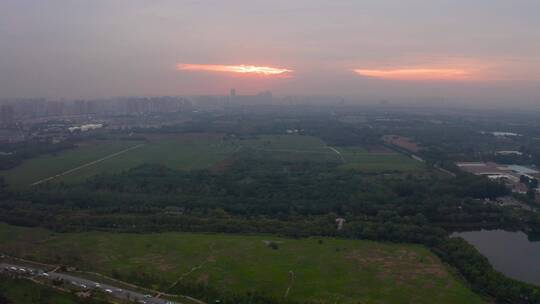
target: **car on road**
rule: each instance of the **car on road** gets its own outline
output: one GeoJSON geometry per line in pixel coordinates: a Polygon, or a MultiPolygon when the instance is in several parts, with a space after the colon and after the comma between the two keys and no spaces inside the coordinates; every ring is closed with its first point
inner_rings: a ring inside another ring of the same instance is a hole
{"type": "Polygon", "coordinates": [[[105,289],[105,292],[109,293],[113,293],[114,292],[110,289],[105,289]]]}

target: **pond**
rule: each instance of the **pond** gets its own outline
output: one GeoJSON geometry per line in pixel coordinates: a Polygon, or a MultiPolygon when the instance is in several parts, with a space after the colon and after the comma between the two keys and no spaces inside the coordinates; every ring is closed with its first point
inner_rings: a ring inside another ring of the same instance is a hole
{"type": "Polygon", "coordinates": [[[477,231],[455,233],[451,236],[460,236],[476,247],[483,255],[487,257],[495,269],[512,278],[537,285],[540,285],[540,242],[536,242],[530,241],[525,233],[521,232],[512,232],[501,230],[483,230],[477,231]]]}

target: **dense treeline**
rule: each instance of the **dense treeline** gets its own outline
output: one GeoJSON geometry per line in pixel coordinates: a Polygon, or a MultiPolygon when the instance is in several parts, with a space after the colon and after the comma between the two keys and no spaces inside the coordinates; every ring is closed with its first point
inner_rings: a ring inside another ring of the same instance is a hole
{"type": "MultiPolygon", "coordinates": [[[[102,230],[135,232],[162,231],[216,232],[239,233],[269,233],[292,237],[323,236],[425,244],[445,261],[456,268],[476,290],[494,297],[500,302],[515,303],[538,303],[538,288],[509,279],[492,269],[488,262],[472,247],[462,240],[448,238],[446,228],[458,229],[478,228],[536,229],[540,226],[540,219],[533,213],[492,205],[482,200],[507,194],[508,190],[501,184],[469,174],[460,174],[453,178],[446,177],[435,171],[410,174],[391,172],[387,174],[363,174],[355,171],[337,170],[335,163],[297,162],[285,162],[258,158],[250,155],[244,155],[222,173],[205,170],[185,172],[154,165],[141,166],[116,175],[102,175],[75,185],[51,184],[21,193],[7,193],[0,181],[0,189],[4,198],[0,204],[0,221],[27,226],[43,226],[58,231],[102,230]],[[336,217],[343,217],[346,221],[342,230],[336,229],[336,217]]],[[[217,293],[202,286],[188,284],[176,287],[181,291],[196,296],[206,295],[210,299],[221,298],[227,303],[285,303],[279,299],[272,299],[259,294],[239,295],[217,293]]],[[[151,282],[154,278],[134,277],[134,281],[151,282]]]]}
{"type": "Polygon", "coordinates": [[[441,116],[436,119],[430,120],[414,115],[405,117],[401,114],[397,118],[371,122],[377,130],[383,131],[387,134],[397,134],[411,138],[423,148],[420,153],[427,161],[438,164],[447,169],[447,161],[489,161],[506,164],[535,165],[540,167],[540,142],[535,139],[539,129],[538,122],[534,119],[524,122],[522,117],[506,117],[507,122],[513,121],[513,123],[501,123],[500,119],[493,120],[464,118],[447,116],[441,116]],[[497,136],[491,133],[495,131],[514,132],[523,136],[497,136]],[[517,151],[523,154],[500,154],[496,151],[517,151]]]}
{"type": "Polygon", "coordinates": [[[104,175],[75,186],[62,185],[44,187],[18,195],[15,199],[3,203],[3,216],[10,221],[40,222],[46,217],[48,225],[61,225],[61,221],[69,221],[65,214],[86,215],[90,217],[112,214],[116,216],[127,215],[169,216],[179,214],[197,217],[215,217],[221,213],[234,217],[264,217],[272,219],[286,219],[296,216],[318,216],[332,213],[344,217],[362,217],[367,219],[419,217],[430,223],[460,227],[483,227],[504,226],[510,228],[519,227],[522,218],[531,217],[517,211],[487,204],[481,200],[507,194],[506,188],[501,184],[471,175],[464,174],[454,179],[447,179],[435,173],[416,175],[370,175],[349,171],[334,170],[333,164],[303,163],[285,163],[244,158],[224,173],[205,171],[181,172],[158,166],[142,166],[118,175],[104,175]]]}

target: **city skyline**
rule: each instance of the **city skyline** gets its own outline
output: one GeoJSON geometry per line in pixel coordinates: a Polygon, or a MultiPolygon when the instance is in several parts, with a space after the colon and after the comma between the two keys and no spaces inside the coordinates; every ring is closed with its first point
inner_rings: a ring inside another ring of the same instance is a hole
{"type": "Polygon", "coordinates": [[[474,103],[512,103],[536,104],[540,98],[540,36],[535,29],[540,27],[540,22],[535,15],[540,6],[537,1],[436,1],[342,1],[338,2],[318,1],[170,1],[150,2],[141,0],[112,2],[99,0],[86,3],[46,0],[38,2],[27,0],[6,0],[0,6],[0,98],[29,98],[34,97],[78,99],[88,99],[115,96],[165,96],[215,94],[226,94],[231,87],[239,88],[248,94],[269,90],[278,95],[336,95],[360,99],[443,99],[474,103]]]}

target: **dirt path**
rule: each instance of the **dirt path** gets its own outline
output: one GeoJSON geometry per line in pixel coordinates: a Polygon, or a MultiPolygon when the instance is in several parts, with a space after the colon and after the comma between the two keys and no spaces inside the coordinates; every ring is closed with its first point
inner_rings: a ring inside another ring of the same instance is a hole
{"type": "Polygon", "coordinates": [[[341,152],[333,147],[329,146],[327,146],[330,150],[334,151],[339,157],[344,164],[345,162],[345,160],[341,152]]]}
{"type": "Polygon", "coordinates": [[[197,265],[192,268],[187,272],[182,274],[181,275],[175,282],[173,282],[167,290],[171,290],[173,288],[178,284],[186,277],[190,275],[192,273],[202,268],[212,260],[210,257],[211,257],[214,251],[214,243],[210,244],[208,252],[209,252],[209,255],[206,260],[204,260],[201,264],[197,265]]]}
{"type": "Polygon", "coordinates": [[[295,278],[295,274],[292,270],[290,271],[289,272],[289,283],[285,293],[284,298],[287,298],[290,292],[290,290],[294,282],[295,278]]]}
{"type": "Polygon", "coordinates": [[[31,186],[35,186],[49,181],[69,174],[82,169],[96,164],[109,159],[130,151],[138,148],[144,146],[144,144],[141,144],[134,146],[115,153],[109,155],[94,161],[84,164],[72,169],[66,171],[44,179],[42,179],[31,184],[31,186]]]}

